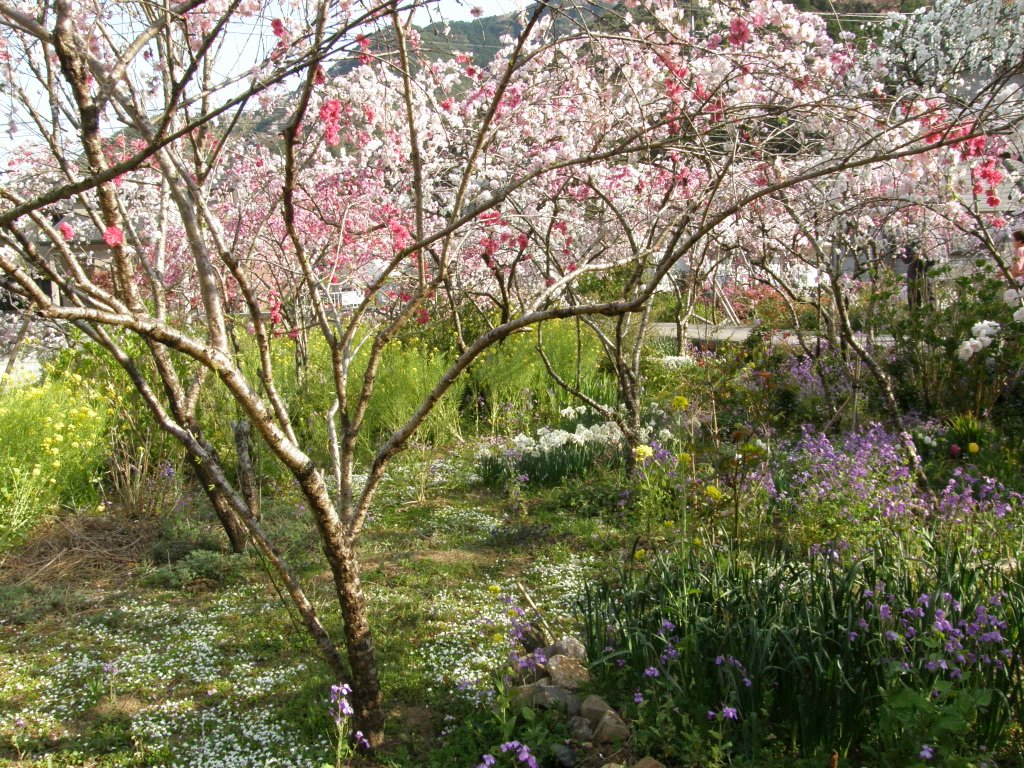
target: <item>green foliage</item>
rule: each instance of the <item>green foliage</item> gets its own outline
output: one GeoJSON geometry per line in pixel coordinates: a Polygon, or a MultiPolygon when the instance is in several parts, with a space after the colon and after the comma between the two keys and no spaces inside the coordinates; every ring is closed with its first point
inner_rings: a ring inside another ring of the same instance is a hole
{"type": "Polygon", "coordinates": [[[734,753],[757,761],[774,756],[826,757],[834,748],[844,755],[874,754],[881,765],[909,765],[926,744],[945,758],[997,747],[1024,705],[1017,649],[1024,638],[1024,589],[1019,568],[977,562],[972,555],[974,544],[960,532],[947,537],[900,538],[879,545],[871,556],[851,561],[820,557],[802,561],[781,550],[681,543],[643,569],[629,563],[613,578],[588,587],[583,604],[586,643],[600,687],[617,693],[634,722],[638,740],[672,761],[708,760],[682,731],[702,722],[708,734],[722,727],[734,753]],[[923,558],[908,556],[924,547],[923,558]]]}
{"type": "Polygon", "coordinates": [[[72,374],[66,377],[52,377],[42,385],[10,389],[0,396],[0,553],[22,539],[32,527],[61,505],[81,508],[95,506],[98,501],[98,483],[107,449],[109,393],[97,391],[80,376],[72,374]]]}
{"type": "Polygon", "coordinates": [[[241,556],[203,549],[195,549],[175,562],[157,567],[143,576],[143,582],[146,586],[170,589],[177,589],[201,581],[211,585],[223,586],[237,580],[241,574],[246,560],[241,556]]]}
{"type": "Polygon", "coordinates": [[[969,411],[978,416],[991,409],[1011,392],[1016,383],[1016,374],[1024,360],[1024,345],[1011,317],[1013,309],[1004,302],[1005,279],[995,273],[990,263],[979,262],[973,274],[952,277],[942,268],[930,272],[932,301],[912,311],[898,296],[903,285],[895,275],[882,275],[874,287],[880,298],[878,321],[893,337],[893,352],[889,359],[889,371],[901,404],[905,409],[941,416],[969,411]],[[996,343],[964,362],[957,357],[959,345],[971,336],[972,325],[982,320],[994,320],[1007,330],[996,343]]]}
{"type": "Polygon", "coordinates": [[[621,453],[617,448],[591,443],[580,445],[569,443],[548,450],[518,455],[486,455],[481,459],[479,473],[485,484],[494,487],[500,487],[518,478],[525,478],[519,482],[539,485],[556,485],[569,478],[580,478],[592,471],[599,462],[615,465],[621,453]]]}
{"type": "MultiPolygon", "coordinates": [[[[547,424],[557,420],[559,411],[569,405],[575,405],[573,398],[550,379],[536,348],[537,338],[535,331],[516,334],[485,352],[471,370],[469,394],[494,433],[513,434],[529,430],[533,424],[547,424]]],[[[544,350],[554,369],[565,381],[599,402],[606,404],[614,402],[616,390],[613,379],[602,371],[603,355],[596,340],[585,326],[579,326],[573,321],[544,323],[542,334],[544,350]]]]}

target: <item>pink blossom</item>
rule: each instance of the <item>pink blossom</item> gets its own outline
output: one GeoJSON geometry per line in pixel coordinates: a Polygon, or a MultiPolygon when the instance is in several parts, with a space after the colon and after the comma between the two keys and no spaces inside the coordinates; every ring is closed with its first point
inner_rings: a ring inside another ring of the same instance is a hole
{"type": "Polygon", "coordinates": [[[753,39],[750,27],[743,19],[736,17],[730,22],[730,32],[728,39],[731,45],[736,46],[741,46],[753,39]]]}
{"type": "Polygon", "coordinates": [[[108,246],[113,247],[121,245],[124,241],[123,231],[118,226],[108,226],[105,230],[103,236],[104,241],[108,246]]]}
{"type": "Polygon", "coordinates": [[[58,229],[65,241],[71,241],[74,237],[74,231],[70,224],[62,221],[58,225],[58,229]]]}

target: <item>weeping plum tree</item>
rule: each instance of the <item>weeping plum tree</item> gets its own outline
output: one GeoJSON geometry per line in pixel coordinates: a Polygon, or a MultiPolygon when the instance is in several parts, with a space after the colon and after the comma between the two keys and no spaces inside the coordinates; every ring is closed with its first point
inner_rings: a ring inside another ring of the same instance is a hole
{"type": "Polygon", "coordinates": [[[579,23],[587,31],[556,35],[555,9],[541,3],[527,9],[493,61],[482,67],[465,53],[435,61],[423,51],[406,2],[281,2],[268,11],[252,0],[187,0],[182,3],[45,1],[31,6],[1,1],[0,62],[7,72],[2,87],[32,135],[12,154],[12,168],[0,188],[0,267],[42,316],[79,327],[124,369],[157,423],[187,451],[221,512],[269,557],[333,673],[352,682],[356,726],[374,746],[383,738],[382,699],[357,553],[360,533],[386,470],[445,394],[483,352],[512,333],[557,318],[617,317],[640,311],[668,272],[734,227],[735,215],[757,201],[802,183],[935,149],[934,121],[958,126],[957,140],[1001,129],[985,100],[947,110],[941,94],[887,91],[850,40],[832,41],[820,19],[772,1],[717,5],[698,31],[685,11],[661,0],[619,14],[614,24],[579,23]],[[257,440],[290,472],[317,527],[344,621],[342,637],[333,637],[201,428],[199,389],[204,383],[227,392],[257,440]],[[446,323],[459,354],[401,426],[372,445],[366,425],[384,355],[406,325],[446,323]],[[316,333],[327,346],[334,402],[326,417],[327,451],[316,451],[299,432],[282,392],[277,347],[316,333]],[[75,206],[109,247],[109,262],[91,265],[84,235],[52,217],[75,206]],[[578,288],[582,279],[615,272],[615,292],[596,299],[578,288]],[[362,443],[373,455],[357,484],[356,449],[362,443]],[[42,276],[61,288],[61,304],[36,286],[42,276]],[[469,333],[459,319],[477,311],[484,331],[469,333]],[[241,364],[242,343],[256,350],[257,366],[241,364]],[[327,75],[342,58],[355,65],[340,78],[327,75]],[[238,31],[255,31],[255,45],[237,45],[238,31]],[[253,134],[260,119],[274,128],[253,134]]]}

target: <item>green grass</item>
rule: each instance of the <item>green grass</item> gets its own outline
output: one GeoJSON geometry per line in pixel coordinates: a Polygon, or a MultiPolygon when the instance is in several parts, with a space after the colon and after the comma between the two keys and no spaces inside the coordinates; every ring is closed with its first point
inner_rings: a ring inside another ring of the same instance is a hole
{"type": "MultiPolygon", "coordinates": [[[[330,757],[329,676],[295,617],[277,598],[261,559],[252,551],[238,558],[209,549],[218,534],[214,517],[201,509],[186,506],[156,528],[143,561],[127,570],[90,573],[90,577],[34,581],[13,564],[0,586],[5,619],[0,624],[0,766],[47,765],[65,766],[318,765],[330,757]]],[[[491,685],[490,671],[503,663],[508,647],[497,638],[508,611],[493,589],[512,595],[522,582],[552,625],[569,630],[574,599],[594,571],[594,539],[550,505],[540,504],[527,513],[512,509],[507,498],[468,483],[472,459],[407,455],[394,469],[374,508],[362,542],[363,572],[390,718],[385,763],[398,766],[451,765],[452,754],[491,747],[471,698],[491,685]],[[421,464],[433,460],[429,481],[422,482],[421,464]],[[444,718],[457,715],[459,728],[444,718]]],[[[265,523],[301,572],[327,625],[337,634],[340,622],[329,579],[307,518],[284,498],[266,504],[265,523]]],[[[602,527],[601,546],[618,530],[602,527]]],[[[464,764],[473,765],[480,755],[466,754],[464,764]]]]}

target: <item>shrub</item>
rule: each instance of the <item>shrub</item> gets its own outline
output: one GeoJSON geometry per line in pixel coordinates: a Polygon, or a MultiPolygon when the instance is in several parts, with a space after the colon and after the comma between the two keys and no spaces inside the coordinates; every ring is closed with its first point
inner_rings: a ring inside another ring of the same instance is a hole
{"type": "Polygon", "coordinates": [[[99,498],[98,485],[107,447],[108,399],[76,374],[61,378],[52,378],[42,385],[10,389],[0,397],[0,553],[20,541],[31,528],[59,506],[86,507],[95,506],[99,498]]]}

